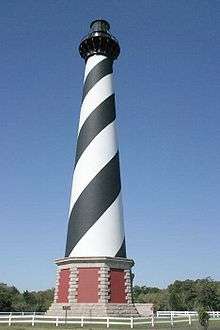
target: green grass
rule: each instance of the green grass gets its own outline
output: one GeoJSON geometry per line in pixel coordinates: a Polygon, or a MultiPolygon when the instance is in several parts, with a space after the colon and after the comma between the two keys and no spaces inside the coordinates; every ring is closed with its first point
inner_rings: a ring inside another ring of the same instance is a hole
{"type": "MultiPolygon", "coordinates": [[[[69,329],[80,330],[84,329],[89,330],[101,330],[108,329],[104,326],[100,325],[101,326],[86,325],[82,328],[77,325],[59,325],[59,327],[54,326],[56,325],[45,324],[35,325],[33,328],[32,326],[28,324],[24,325],[20,324],[21,325],[16,325],[14,324],[9,327],[9,326],[2,324],[0,324],[0,330],[34,330],[63,329],[69,329]]],[[[199,326],[198,322],[193,322],[192,326],[190,327],[187,323],[183,324],[183,323],[176,324],[175,323],[173,328],[172,329],[170,325],[159,324],[155,324],[155,327],[153,328],[149,325],[136,325],[135,324],[134,329],[142,330],[146,329],[165,330],[171,329],[170,330],[178,329],[176,330],[202,330],[199,326]]],[[[210,321],[208,330],[220,330],[220,320],[218,321],[210,321]]],[[[113,330],[121,329],[119,330],[126,329],[130,329],[130,327],[128,326],[120,325],[122,326],[116,325],[110,325],[110,329],[115,329],[113,330]]]]}

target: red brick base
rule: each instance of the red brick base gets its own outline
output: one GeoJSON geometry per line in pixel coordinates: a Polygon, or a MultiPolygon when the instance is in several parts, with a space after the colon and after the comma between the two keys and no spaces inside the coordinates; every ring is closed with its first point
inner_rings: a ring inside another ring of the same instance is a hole
{"type": "Polygon", "coordinates": [[[68,269],[61,269],[59,272],[59,279],[57,293],[57,297],[56,302],[59,303],[68,303],[69,292],[70,280],[70,270],[68,269]]]}
{"type": "Polygon", "coordinates": [[[132,301],[132,276],[131,269],[134,264],[133,260],[124,258],[114,257],[71,257],[55,260],[58,267],[54,301],[49,310],[47,315],[64,315],[63,305],[70,305],[68,316],[83,316],[137,316],[138,313],[132,301]]]}
{"type": "Polygon", "coordinates": [[[132,304],[132,283],[131,268],[133,264],[133,260],[121,258],[98,257],[100,258],[91,257],[89,258],[66,258],[58,261],[58,271],[55,292],[54,303],[72,304],[73,303],[82,303],[89,304],[91,303],[132,304]]]}
{"type": "Polygon", "coordinates": [[[125,281],[125,275],[124,270],[118,269],[110,269],[110,283],[109,287],[110,291],[109,303],[126,303],[125,281]]]}
{"type": "Polygon", "coordinates": [[[98,287],[99,281],[99,268],[78,268],[78,287],[76,295],[77,295],[77,302],[80,303],[98,303],[99,297],[98,293],[99,289],[98,287]]]}

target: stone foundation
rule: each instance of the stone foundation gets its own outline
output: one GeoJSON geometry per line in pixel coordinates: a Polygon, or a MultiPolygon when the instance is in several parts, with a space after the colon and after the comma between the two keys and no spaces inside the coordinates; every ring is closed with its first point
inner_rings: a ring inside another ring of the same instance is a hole
{"type": "Polygon", "coordinates": [[[124,258],[96,257],[83,257],[73,258],[69,257],[63,259],[55,260],[58,267],[56,282],[54,301],[46,315],[51,315],[64,316],[65,312],[62,306],[70,306],[68,313],[69,316],[95,316],[99,317],[104,316],[137,316],[139,315],[132,300],[132,277],[131,268],[134,264],[133,260],[124,258]]]}
{"type": "MultiPolygon", "coordinates": [[[[106,316],[113,317],[138,317],[139,315],[134,305],[132,304],[110,304],[112,303],[104,304],[98,303],[94,304],[84,303],[77,303],[73,304],[68,304],[71,308],[71,310],[68,310],[68,316],[91,317],[108,317],[106,316]]],[[[65,312],[63,309],[64,304],[54,303],[53,303],[47,312],[47,315],[52,316],[65,316],[65,312]]]]}

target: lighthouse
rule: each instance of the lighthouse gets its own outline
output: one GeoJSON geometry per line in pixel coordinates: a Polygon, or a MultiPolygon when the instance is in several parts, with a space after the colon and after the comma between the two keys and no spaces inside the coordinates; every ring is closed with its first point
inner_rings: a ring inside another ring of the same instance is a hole
{"type": "Polygon", "coordinates": [[[122,208],[118,144],[116,131],[115,98],[113,86],[113,61],[118,57],[120,50],[118,42],[109,34],[109,24],[104,21],[96,21],[91,24],[91,32],[81,43],[79,48],[80,54],[86,61],[83,91],[82,101],[78,132],[76,153],[71,196],[70,203],[69,222],[65,257],[103,256],[114,257],[126,257],[125,239],[124,230],[122,208]]]}
{"type": "Polygon", "coordinates": [[[55,261],[57,266],[57,274],[54,301],[48,312],[49,316],[62,314],[64,309],[68,307],[69,315],[90,316],[134,316],[138,314],[132,300],[132,274],[131,269],[134,264],[133,259],[127,259],[122,204],[118,141],[116,129],[116,115],[115,94],[113,84],[113,64],[120,54],[120,47],[118,41],[110,32],[110,24],[104,20],[96,20],[91,23],[89,33],[81,42],[79,48],[80,56],[85,60],[85,68],[81,106],[77,136],[77,142],[69,210],[65,257],[55,261]]]}

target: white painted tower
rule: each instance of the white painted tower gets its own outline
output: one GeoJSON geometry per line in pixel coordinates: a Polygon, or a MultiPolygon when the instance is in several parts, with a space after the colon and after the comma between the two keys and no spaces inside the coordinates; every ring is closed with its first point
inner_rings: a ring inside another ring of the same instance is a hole
{"type": "Polygon", "coordinates": [[[132,301],[132,279],[131,268],[134,262],[126,257],[126,250],[121,195],[121,187],[118,144],[116,130],[115,98],[113,84],[113,62],[118,56],[120,52],[119,42],[109,33],[109,23],[104,20],[96,20],[91,23],[89,34],[80,42],[79,51],[86,64],[85,69],[83,92],[77,140],[77,145],[70,203],[68,228],[65,258],[55,261],[58,267],[54,301],[48,313],[52,315],[63,313],[62,307],[68,305],[71,310],[72,315],[108,316],[135,316],[137,312],[132,301]]]}
{"type": "Polygon", "coordinates": [[[91,26],[92,31],[90,35],[100,34],[100,27],[105,34],[108,42],[105,46],[101,44],[102,38],[98,39],[97,45],[92,45],[92,51],[90,46],[88,36],[80,45],[80,54],[86,61],[83,93],[78,133],[76,154],[71,196],[69,216],[69,223],[65,257],[105,256],[114,257],[126,257],[125,240],[122,207],[118,144],[116,130],[115,103],[115,98],[113,84],[113,71],[112,69],[113,61],[119,54],[119,46],[116,40],[111,37],[108,33],[109,26],[107,22],[101,21],[94,21],[91,26]],[[114,45],[115,51],[111,52],[114,45]],[[108,43],[113,45],[109,47],[108,43]]]}

